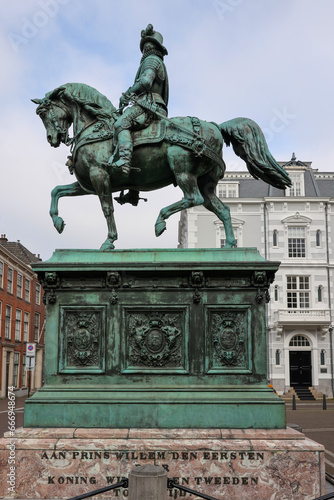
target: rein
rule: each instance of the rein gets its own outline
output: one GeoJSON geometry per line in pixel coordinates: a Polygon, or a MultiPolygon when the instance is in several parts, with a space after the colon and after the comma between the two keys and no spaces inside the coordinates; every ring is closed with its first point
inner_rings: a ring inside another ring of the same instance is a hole
{"type": "Polygon", "coordinates": [[[53,109],[53,105],[59,108],[66,113],[67,117],[71,118],[67,110],[55,103],[50,101],[50,103],[45,103],[45,107],[47,107],[50,111],[51,119],[56,130],[56,131],[62,135],[65,135],[65,140],[61,142],[67,145],[68,145],[69,139],[68,134],[68,128],[61,128],[59,124],[56,116],[53,109]]]}
{"type": "Polygon", "coordinates": [[[91,122],[79,130],[79,132],[72,137],[74,138],[67,138],[69,139],[65,142],[64,140],[64,144],[67,146],[71,146],[70,151],[72,153],[78,139],[82,133],[92,125],[96,123],[97,123],[98,120],[96,118],[95,120],[91,122]]]}
{"type": "MultiPolygon", "coordinates": [[[[84,126],[70,139],[68,129],[60,127],[52,106],[56,106],[66,113],[68,118],[69,117],[72,121],[72,117],[70,116],[68,111],[61,106],[53,102],[49,106],[50,111],[51,119],[56,130],[59,134],[65,135],[65,139],[62,141],[66,146],[70,146],[70,152],[72,153],[77,141],[82,133],[88,128],[95,123],[99,120],[96,119],[84,126]]],[[[75,127],[78,128],[78,119],[75,127]]],[[[79,114],[77,109],[77,115],[79,114]]]]}

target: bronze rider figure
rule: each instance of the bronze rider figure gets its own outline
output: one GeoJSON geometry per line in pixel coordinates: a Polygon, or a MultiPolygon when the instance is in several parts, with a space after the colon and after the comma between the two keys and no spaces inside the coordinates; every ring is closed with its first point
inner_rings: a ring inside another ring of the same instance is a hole
{"type": "MultiPolygon", "coordinates": [[[[127,91],[123,93],[120,99],[120,109],[126,107],[132,98],[136,101],[132,106],[128,107],[118,119],[115,123],[115,132],[118,142],[119,157],[117,161],[113,161],[113,155],[109,160],[108,165],[114,168],[121,168],[124,174],[129,174],[131,167],[131,163],[133,148],[133,144],[131,132],[135,130],[139,130],[147,127],[152,121],[156,117],[149,111],[140,106],[140,102],[145,100],[157,105],[157,111],[167,116],[167,111],[169,88],[167,71],[163,60],[164,56],[168,54],[167,50],[163,45],[163,38],[161,34],[153,29],[153,25],[149,24],[146,29],[141,32],[140,50],[143,54],[135,79],[134,83],[127,91]]],[[[125,199],[128,195],[123,196],[123,202],[132,202],[125,199]]]]}

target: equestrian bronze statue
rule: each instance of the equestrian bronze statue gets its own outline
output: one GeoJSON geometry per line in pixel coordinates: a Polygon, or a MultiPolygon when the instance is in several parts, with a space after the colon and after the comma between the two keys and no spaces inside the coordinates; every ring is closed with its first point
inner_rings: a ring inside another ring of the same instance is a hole
{"type": "Polygon", "coordinates": [[[71,154],[67,163],[70,171],[77,179],[73,184],[56,186],[52,191],[50,212],[54,225],[60,234],[64,228],[64,221],[58,214],[58,199],[65,196],[98,195],[107,224],[108,230],[107,238],[101,246],[102,250],[112,250],[117,236],[113,205],[113,193],[121,193],[115,199],[120,203],[139,204],[139,192],[156,190],[172,184],[181,188],[184,196],[181,200],[161,209],[155,224],[155,234],[159,237],[166,228],[166,221],[171,215],[191,207],[202,205],[217,216],[223,222],[226,235],[226,248],[234,247],[235,241],[229,207],[216,196],[216,186],[225,173],[225,164],[222,158],[223,144],[232,145],[235,153],[244,160],[251,175],[281,189],[291,185],[290,178],[270,153],[264,136],[259,126],[252,120],[245,118],[236,118],[219,124],[201,120],[196,117],[182,117],[168,118],[167,112],[168,98],[168,77],[163,58],[167,53],[161,34],[153,30],[153,26],[149,25],[142,33],[140,46],[143,56],[134,84],[121,97],[119,110],[115,108],[108,98],[90,86],[80,83],[69,83],[61,86],[48,93],[41,99],[32,99],[38,106],[36,111],[43,121],[50,145],[57,148],[62,142],[71,147],[71,154]],[[69,129],[73,124],[73,138],[69,139],[69,129]]]}

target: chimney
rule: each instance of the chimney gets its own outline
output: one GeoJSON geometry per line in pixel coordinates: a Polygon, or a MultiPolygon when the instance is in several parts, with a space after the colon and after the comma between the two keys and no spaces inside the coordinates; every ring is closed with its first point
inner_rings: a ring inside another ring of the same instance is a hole
{"type": "Polygon", "coordinates": [[[6,242],[9,240],[6,238],[6,234],[1,234],[0,242],[6,242]]]}

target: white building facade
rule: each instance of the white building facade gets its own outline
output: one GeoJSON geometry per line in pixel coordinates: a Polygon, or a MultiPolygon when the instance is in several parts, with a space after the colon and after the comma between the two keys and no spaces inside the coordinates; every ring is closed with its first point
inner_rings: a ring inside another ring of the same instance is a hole
{"type": "MultiPolygon", "coordinates": [[[[280,395],[287,392],[290,387],[311,387],[333,397],[333,334],[334,304],[334,257],[333,253],[334,235],[334,173],[319,172],[311,167],[311,162],[297,161],[294,153],[289,163],[280,162],[291,176],[293,186],[285,191],[274,188],[262,181],[253,179],[248,172],[228,172],[217,187],[217,195],[230,207],[232,222],[238,247],[256,247],[265,259],[282,262],[271,289],[271,300],[268,306],[267,322],[268,350],[268,378],[280,395]]],[[[181,213],[179,232],[179,247],[193,248],[224,247],[225,234],[222,222],[213,214],[202,207],[195,207],[181,213]]]]}

